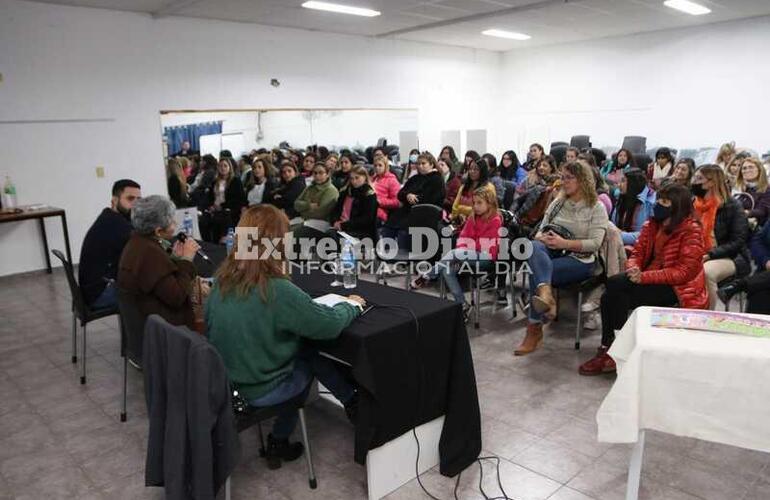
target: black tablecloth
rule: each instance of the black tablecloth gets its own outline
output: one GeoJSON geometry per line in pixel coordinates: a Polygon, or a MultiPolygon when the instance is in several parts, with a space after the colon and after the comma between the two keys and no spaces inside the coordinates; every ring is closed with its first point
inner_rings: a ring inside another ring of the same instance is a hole
{"type": "MultiPolygon", "coordinates": [[[[292,278],[294,283],[314,297],[329,293],[361,295],[375,307],[365,315],[355,320],[335,341],[319,343],[321,350],[352,365],[353,376],[361,388],[355,442],[355,460],[363,465],[368,451],[442,415],[445,419],[439,445],[441,474],[453,477],[474,461],[481,451],[480,415],[472,357],[460,305],[423,294],[383,286],[360,280],[357,287],[351,290],[330,286],[333,277],[317,272],[310,275],[294,272],[292,278]],[[417,318],[418,326],[409,311],[392,306],[407,306],[417,318]]],[[[216,264],[224,257],[223,249],[206,245],[204,249],[216,264]]],[[[201,273],[209,275],[207,264],[198,262],[201,273]]]]}

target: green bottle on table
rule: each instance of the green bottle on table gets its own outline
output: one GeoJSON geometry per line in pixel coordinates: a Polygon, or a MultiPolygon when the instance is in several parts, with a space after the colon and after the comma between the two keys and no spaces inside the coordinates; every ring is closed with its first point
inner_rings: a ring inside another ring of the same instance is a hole
{"type": "Polygon", "coordinates": [[[11,180],[10,176],[6,176],[6,179],[3,190],[2,202],[2,206],[8,209],[12,209],[17,206],[16,199],[16,190],[15,186],[11,180]]]}

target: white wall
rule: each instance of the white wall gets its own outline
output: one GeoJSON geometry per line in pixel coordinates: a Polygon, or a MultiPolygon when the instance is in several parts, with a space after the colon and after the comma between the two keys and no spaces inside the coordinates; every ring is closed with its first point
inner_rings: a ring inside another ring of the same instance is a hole
{"type": "Polygon", "coordinates": [[[685,29],[673,30],[505,53],[504,58],[503,94],[505,115],[499,135],[509,138],[518,151],[523,151],[532,142],[542,142],[547,148],[551,141],[568,141],[572,135],[591,134],[594,146],[610,145],[619,147],[624,135],[642,135],[648,137],[648,146],[665,145],[684,148],[718,145],[729,140],[759,151],[767,151],[770,146],[768,123],[770,110],[770,17],[766,17],[685,29]]]}
{"type": "MultiPolygon", "coordinates": [[[[418,43],[371,39],[233,23],[174,18],[155,20],[145,15],[6,0],[0,0],[0,137],[0,175],[10,174],[16,182],[20,203],[46,202],[67,209],[76,262],[83,236],[100,209],[108,204],[110,183],[119,178],[132,177],[142,184],[144,194],[165,193],[159,111],[168,109],[307,108],[418,108],[421,148],[438,149],[441,129],[491,128],[501,56],[496,53],[418,43]],[[65,119],[103,119],[97,122],[67,123],[7,123],[31,120],[60,120],[65,119]],[[95,178],[95,166],[106,167],[106,178],[95,178]],[[270,78],[278,78],[282,84],[278,89],[269,85],[270,78]]],[[[45,265],[35,223],[0,224],[0,275],[39,269],[45,265]]],[[[49,240],[53,248],[63,247],[58,225],[49,221],[49,240]]],[[[495,144],[494,134],[490,135],[490,147],[495,144]]]]}

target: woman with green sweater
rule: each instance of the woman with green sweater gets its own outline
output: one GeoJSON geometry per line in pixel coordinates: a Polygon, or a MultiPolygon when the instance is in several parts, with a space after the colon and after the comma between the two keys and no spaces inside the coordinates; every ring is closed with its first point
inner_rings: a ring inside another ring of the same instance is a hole
{"type": "Polygon", "coordinates": [[[328,168],[325,164],[318,163],[314,166],[313,173],[313,181],[302,193],[294,203],[294,208],[305,221],[310,219],[328,221],[331,212],[335,206],[339,193],[331,181],[328,168]]]}
{"type": "MultiPolygon", "coordinates": [[[[282,237],[288,232],[289,222],[284,213],[269,204],[249,208],[240,219],[239,227],[257,228],[260,239],[249,246],[260,258],[247,259],[238,257],[239,240],[235,242],[235,251],[230,253],[216,274],[216,284],[212,290],[206,306],[206,318],[209,339],[222,356],[231,382],[251,405],[257,407],[277,405],[302,393],[315,377],[342,402],[351,420],[355,418],[357,396],[352,386],[345,380],[332,361],[322,357],[304,341],[335,339],[360,313],[360,308],[345,302],[331,307],[318,304],[289,280],[282,237]],[[282,241],[273,252],[272,241],[282,241]]],[[[289,438],[297,422],[297,411],[278,415],[268,438],[267,461],[270,468],[280,468],[281,460],[290,461],[299,457],[303,450],[302,443],[289,443],[289,438]]],[[[352,301],[362,306],[365,302],[360,297],[351,296],[352,301]]]]}

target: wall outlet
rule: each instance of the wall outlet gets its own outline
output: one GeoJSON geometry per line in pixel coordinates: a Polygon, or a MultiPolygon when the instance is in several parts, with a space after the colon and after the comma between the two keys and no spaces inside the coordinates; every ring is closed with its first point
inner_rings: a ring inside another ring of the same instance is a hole
{"type": "Polygon", "coordinates": [[[96,177],[99,178],[104,178],[105,174],[105,170],[103,166],[97,166],[96,169],[96,177]]]}

